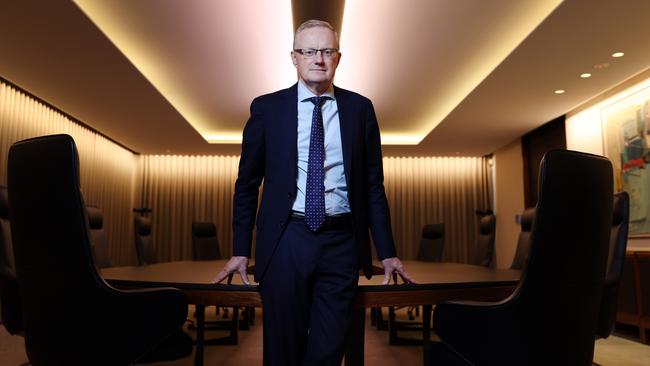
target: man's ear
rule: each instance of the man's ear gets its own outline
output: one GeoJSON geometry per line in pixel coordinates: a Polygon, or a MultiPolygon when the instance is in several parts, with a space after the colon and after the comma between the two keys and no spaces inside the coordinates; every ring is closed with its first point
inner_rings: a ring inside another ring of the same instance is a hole
{"type": "Polygon", "coordinates": [[[297,66],[297,59],[295,55],[295,53],[296,52],[292,51],[290,53],[293,65],[296,66],[297,66]]]}

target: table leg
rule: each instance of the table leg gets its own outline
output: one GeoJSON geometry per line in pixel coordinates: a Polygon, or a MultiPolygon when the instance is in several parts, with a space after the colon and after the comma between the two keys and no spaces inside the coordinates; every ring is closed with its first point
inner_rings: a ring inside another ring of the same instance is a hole
{"type": "Polygon", "coordinates": [[[353,308],[345,348],[345,366],[364,366],[364,346],[365,324],[366,308],[353,308]]]}
{"type": "Polygon", "coordinates": [[[431,327],[432,305],[423,305],[423,311],[422,315],[423,323],[423,355],[424,365],[426,366],[430,364],[431,354],[431,338],[430,340],[431,327]]]}
{"type": "Polygon", "coordinates": [[[195,366],[203,366],[204,339],[205,317],[205,305],[201,304],[196,304],[195,306],[196,310],[195,313],[197,325],[196,328],[196,338],[195,361],[195,366]]]}

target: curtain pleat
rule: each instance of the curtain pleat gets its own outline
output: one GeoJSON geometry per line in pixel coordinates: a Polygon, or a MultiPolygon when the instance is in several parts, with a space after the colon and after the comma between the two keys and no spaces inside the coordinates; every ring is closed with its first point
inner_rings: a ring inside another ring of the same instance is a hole
{"type": "Polygon", "coordinates": [[[80,166],[80,182],[85,204],[101,207],[104,214],[104,227],[109,245],[109,254],[115,264],[129,264],[135,262],[135,253],[131,243],[132,222],[130,214],[133,203],[135,169],[138,156],[114,143],[97,133],[75,122],[64,115],[7,84],[0,80],[0,184],[7,185],[7,162],[9,149],[14,142],[33,137],[52,134],[69,134],[74,138],[79,152],[80,166]]]}
{"type": "Polygon", "coordinates": [[[475,213],[476,209],[484,210],[488,208],[487,189],[483,186],[487,180],[486,159],[481,157],[386,157],[384,161],[385,186],[391,212],[394,236],[399,257],[406,259],[414,259],[417,255],[422,228],[426,224],[444,222],[446,240],[443,261],[466,263],[470,261],[478,232],[478,218],[475,213]]]}
{"type": "Polygon", "coordinates": [[[161,261],[184,260],[192,258],[191,236],[191,225],[193,221],[206,221],[215,223],[217,227],[217,236],[222,256],[229,257],[232,252],[231,242],[232,238],[231,224],[232,212],[232,202],[239,158],[238,156],[190,156],[146,155],[142,157],[140,168],[143,180],[141,207],[151,208],[153,240],[161,261]]]}

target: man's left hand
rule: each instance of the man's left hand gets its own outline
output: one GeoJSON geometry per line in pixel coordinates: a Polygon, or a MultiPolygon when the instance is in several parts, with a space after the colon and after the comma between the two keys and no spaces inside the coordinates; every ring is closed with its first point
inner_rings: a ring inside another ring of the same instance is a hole
{"type": "Polygon", "coordinates": [[[382,281],[383,286],[388,284],[393,273],[399,274],[403,281],[408,284],[415,284],[416,282],[409,276],[400,260],[396,257],[392,257],[381,260],[384,269],[385,275],[383,283],[382,281]]]}

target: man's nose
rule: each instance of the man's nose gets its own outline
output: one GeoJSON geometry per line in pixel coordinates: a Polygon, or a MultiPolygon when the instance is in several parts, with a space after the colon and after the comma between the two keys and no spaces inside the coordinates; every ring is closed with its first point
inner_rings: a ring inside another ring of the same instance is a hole
{"type": "Polygon", "coordinates": [[[324,51],[318,50],[314,56],[314,61],[318,63],[323,63],[324,59],[323,53],[322,52],[324,51]]]}

